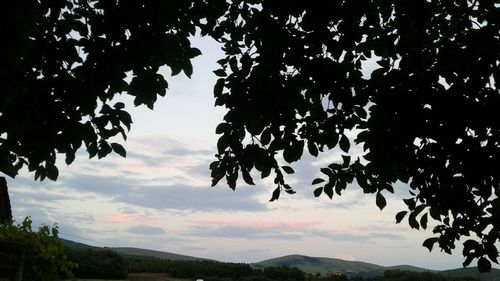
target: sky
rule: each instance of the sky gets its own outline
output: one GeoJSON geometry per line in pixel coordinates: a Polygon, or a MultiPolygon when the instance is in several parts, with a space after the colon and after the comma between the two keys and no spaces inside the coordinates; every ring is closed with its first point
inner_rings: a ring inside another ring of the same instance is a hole
{"type": "Polygon", "coordinates": [[[193,60],[194,72],[191,80],[182,75],[167,79],[170,85],[166,97],[158,100],[153,111],[143,107],[134,107],[130,99],[123,98],[134,122],[125,144],[127,158],[112,154],[102,160],[89,159],[85,151],[81,151],[72,165],[68,166],[61,160],[59,178],[56,183],[51,181],[35,182],[32,174],[23,171],[15,180],[8,178],[8,183],[14,218],[18,221],[30,215],[36,226],[57,224],[62,238],[97,246],[118,247],[138,247],[230,262],[254,262],[285,255],[293,254],[361,261],[385,265],[409,264],[432,269],[446,269],[460,267],[463,261],[460,244],[452,256],[434,249],[431,253],[421,245],[424,240],[432,235],[431,229],[420,231],[410,229],[406,222],[395,224],[395,214],[404,208],[401,198],[409,197],[408,188],[402,184],[397,185],[395,194],[386,194],[388,205],[382,212],[376,207],[374,195],[364,195],[359,187],[351,186],[341,197],[335,196],[332,201],[325,196],[314,198],[311,181],[318,176],[320,167],[340,159],[340,152],[335,150],[319,158],[308,156],[291,165],[297,173],[288,177],[298,193],[293,195],[282,194],[278,201],[269,202],[274,186],[271,179],[256,180],[256,186],[247,186],[241,181],[235,192],[221,182],[215,187],[211,187],[209,165],[215,158],[217,137],[214,128],[223,119],[224,109],[215,107],[212,91],[216,78],[212,71],[217,68],[216,61],[223,55],[218,45],[208,39],[194,38],[192,42],[205,54],[193,60]]]}

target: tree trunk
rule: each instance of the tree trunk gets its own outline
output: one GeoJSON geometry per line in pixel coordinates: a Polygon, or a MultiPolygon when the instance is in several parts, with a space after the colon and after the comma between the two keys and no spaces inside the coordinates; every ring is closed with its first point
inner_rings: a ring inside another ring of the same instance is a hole
{"type": "Polygon", "coordinates": [[[4,223],[11,222],[12,220],[12,214],[11,209],[10,200],[8,192],[7,183],[5,177],[0,177],[0,223],[4,223]]]}

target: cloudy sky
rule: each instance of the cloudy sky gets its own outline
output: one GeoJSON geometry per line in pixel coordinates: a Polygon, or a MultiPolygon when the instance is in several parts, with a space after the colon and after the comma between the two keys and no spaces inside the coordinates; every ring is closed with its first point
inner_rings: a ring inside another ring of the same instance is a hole
{"type": "Polygon", "coordinates": [[[298,193],[294,195],[283,194],[279,201],[269,202],[274,187],[271,180],[257,180],[255,186],[247,186],[241,183],[235,192],[221,182],[217,187],[210,188],[209,163],[214,160],[216,140],[215,128],[225,112],[213,106],[212,87],[216,80],[211,71],[216,69],[215,61],[222,55],[217,45],[207,39],[193,39],[194,43],[205,54],[195,60],[192,80],[181,76],[168,79],[170,86],[166,98],[159,100],[153,112],[145,108],[127,107],[135,121],[125,146],[128,151],[126,159],[116,156],[89,160],[83,151],[72,166],[60,165],[59,181],[34,182],[32,174],[23,173],[14,180],[8,181],[15,219],[20,220],[26,216],[32,216],[35,225],[58,223],[63,238],[98,246],[119,246],[138,247],[233,262],[254,262],[283,255],[296,254],[357,260],[385,265],[409,264],[435,269],[460,267],[462,260],[460,246],[454,255],[448,255],[436,249],[431,253],[421,246],[424,239],[432,235],[431,231],[413,231],[405,224],[396,225],[394,215],[404,207],[400,199],[408,195],[407,189],[401,184],[394,195],[387,195],[389,205],[382,212],[376,207],[374,196],[364,194],[354,185],[342,196],[330,200],[325,197],[314,198],[311,181],[319,175],[319,168],[340,158],[340,153],[334,151],[320,158],[305,157],[293,166],[297,174],[288,178],[298,193]]]}

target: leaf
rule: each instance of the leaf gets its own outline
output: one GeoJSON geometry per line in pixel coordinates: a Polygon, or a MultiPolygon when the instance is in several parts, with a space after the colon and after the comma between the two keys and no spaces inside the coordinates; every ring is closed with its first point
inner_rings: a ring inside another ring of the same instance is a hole
{"type": "Polygon", "coordinates": [[[226,72],[222,69],[218,69],[218,70],[213,71],[214,74],[220,77],[225,77],[227,76],[226,72]]]}
{"type": "Polygon", "coordinates": [[[408,220],[408,222],[411,228],[419,230],[420,226],[417,220],[416,219],[417,214],[415,212],[411,212],[413,213],[410,213],[408,220]]]}
{"type": "Polygon", "coordinates": [[[283,152],[283,158],[289,163],[295,162],[301,158],[303,151],[304,141],[302,140],[298,141],[298,140],[293,139],[290,146],[285,147],[284,151],[283,152]]]}
{"type": "Polygon", "coordinates": [[[289,166],[282,166],[282,169],[288,174],[294,174],[295,170],[294,172],[294,169],[289,166]]]}
{"type": "Polygon", "coordinates": [[[383,210],[384,208],[387,204],[385,197],[379,192],[376,195],[376,205],[381,209],[379,210],[383,210]]]}
{"type": "Polygon", "coordinates": [[[46,167],[46,175],[48,179],[55,181],[57,180],[59,173],[59,172],[56,166],[52,164],[47,164],[46,167]]]}
{"type": "Polygon", "coordinates": [[[339,144],[340,148],[345,152],[347,153],[349,151],[350,147],[350,142],[348,138],[343,134],[340,139],[339,144]]]}
{"type": "Polygon", "coordinates": [[[309,152],[312,156],[317,157],[319,153],[316,144],[310,141],[307,142],[308,150],[309,152]]]}
{"type": "Polygon", "coordinates": [[[222,94],[224,86],[225,80],[223,78],[219,78],[216,83],[214,87],[214,97],[218,97],[222,94]]]}
{"type": "Polygon", "coordinates": [[[313,191],[315,197],[319,197],[323,191],[323,187],[319,187],[315,189],[314,192],[313,191]]]}
{"type": "Polygon", "coordinates": [[[323,191],[330,199],[332,199],[334,194],[333,187],[334,187],[332,183],[330,182],[324,186],[323,191]]]}
{"type": "Polygon", "coordinates": [[[229,145],[229,141],[228,136],[224,134],[218,139],[217,146],[218,152],[222,154],[226,149],[229,145]]]}
{"type": "Polygon", "coordinates": [[[346,189],[347,185],[347,182],[344,180],[341,180],[337,181],[337,182],[335,186],[335,192],[339,195],[341,195],[341,192],[346,189]]]}
{"type": "Polygon", "coordinates": [[[227,129],[229,127],[227,123],[221,123],[217,125],[216,130],[215,129],[216,134],[223,134],[227,129]]]}
{"type": "Polygon", "coordinates": [[[125,106],[126,105],[122,102],[117,102],[114,106],[115,109],[123,109],[125,106]]]}
{"type": "Polygon", "coordinates": [[[349,166],[351,159],[351,157],[347,155],[342,155],[343,161],[342,168],[343,166],[345,168],[349,166]]]}
{"type": "Polygon", "coordinates": [[[278,200],[278,199],[280,195],[281,188],[279,186],[273,191],[272,198],[271,196],[270,202],[277,200],[278,200]]]}
{"type": "Polygon", "coordinates": [[[498,258],[499,254],[498,250],[495,245],[491,244],[486,244],[484,249],[489,259],[494,262],[498,264],[498,258]]]}
{"type": "Polygon", "coordinates": [[[463,263],[463,267],[467,267],[472,262],[474,258],[474,256],[470,255],[468,256],[466,256],[466,258],[464,262],[463,263]]]}
{"type": "Polygon", "coordinates": [[[111,143],[111,147],[115,153],[116,153],[125,158],[126,156],[126,151],[121,144],[115,143],[111,143]]]}
{"type": "Polygon", "coordinates": [[[68,165],[70,165],[75,159],[75,153],[71,151],[66,153],[65,163],[68,165]]]}
{"type": "Polygon", "coordinates": [[[396,216],[396,223],[400,223],[404,218],[407,214],[409,212],[405,211],[401,211],[397,213],[396,216]]]}
{"type": "Polygon", "coordinates": [[[265,128],[262,132],[260,137],[260,141],[263,146],[269,144],[271,140],[271,132],[270,128],[265,128]]]}
{"type": "Polygon", "coordinates": [[[333,171],[331,169],[327,168],[320,168],[320,172],[328,176],[329,176],[333,175],[333,171]]]}
{"type": "Polygon", "coordinates": [[[438,240],[438,238],[436,237],[431,237],[433,238],[429,238],[424,241],[422,245],[425,247],[431,252],[434,245],[438,240]]]}
{"type": "Polygon", "coordinates": [[[420,224],[423,229],[426,229],[427,228],[428,216],[426,212],[421,218],[420,220],[420,224]]]}
{"type": "Polygon", "coordinates": [[[416,205],[416,203],[415,199],[411,198],[407,198],[409,199],[403,199],[403,202],[408,206],[410,210],[414,210],[416,205]]]}
{"type": "Polygon", "coordinates": [[[213,187],[217,185],[219,181],[223,178],[225,174],[223,173],[218,173],[214,175],[212,175],[212,181],[211,186],[213,187]]]}
{"type": "Polygon", "coordinates": [[[312,181],[312,185],[318,184],[324,182],[325,180],[321,178],[317,178],[312,181]]]}
{"type": "Polygon", "coordinates": [[[250,185],[255,185],[255,183],[254,183],[252,178],[248,170],[244,168],[241,169],[241,170],[243,178],[246,183],[250,185]]]}
{"type": "Polygon", "coordinates": [[[184,65],[183,70],[185,74],[188,78],[191,78],[193,71],[193,67],[190,60],[187,60],[184,65]]]}

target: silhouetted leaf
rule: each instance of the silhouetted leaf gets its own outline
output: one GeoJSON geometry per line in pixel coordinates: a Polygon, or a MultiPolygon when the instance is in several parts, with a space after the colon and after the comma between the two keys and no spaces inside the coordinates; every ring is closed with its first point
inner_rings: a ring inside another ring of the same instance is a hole
{"type": "Polygon", "coordinates": [[[114,152],[118,154],[123,157],[126,157],[126,151],[123,147],[123,146],[117,143],[111,143],[111,146],[114,152]]]}
{"type": "Polygon", "coordinates": [[[321,178],[317,178],[312,181],[312,185],[318,184],[324,182],[325,180],[321,178]]]}
{"type": "Polygon", "coordinates": [[[347,153],[349,151],[350,145],[349,139],[344,135],[342,135],[339,142],[339,145],[342,150],[347,153]]]}
{"type": "Polygon", "coordinates": [[[387,204],[385,197],[379,192],[376,195],[376,205],[381,209],[379,210],[383,210],[384,208],[387,204]]]}
{"type": "Polygon", "coordinates": [[[323,187],[319,187],[314,190],[314,195],[315,197],[319,197],[323,191],[323,187]]]}
{"type": "Polygon", "coordinates": [[[246,169],[242,169],[241,172],[242,172],[242,176],[245,182],[250,185],[255,185],[255,183],[254,183],[252,178],[250,174],[246,169]]]}
{"type": "Polygon", "coordinates": [[[404,218],[407,214],[409,212],[405,211],[401,211],[397,213],[396,216],[396,223],[400,223],[404,218]]]}
{"type": "Polygon", "coordinates": [[[282,169],[288,174],[294,174],[295,171],[289,166],[282,166],[282,169]]]}
{"type": "Polygon", "coordinates": [[[270,200],[271,202],[277,200],[278,200],[278,199],[280,195],[281,189],[282,188],[278,187],[273,191],[272,196],[270,200]]]}
{"type": "Polygon", "coordinates": [[[57,167],[52,164],[47,164],[46,167],[46,177],[50,179],[51,180],[56,181],[58,177],[59,173],[57,167]]]}
{"type": "Polygon", "coordinates": [[[438,240],[438,238],[437,237],[427,238],[423,243],[424,248],[425,247],[431,252],[434,245],[438,240]]]}

